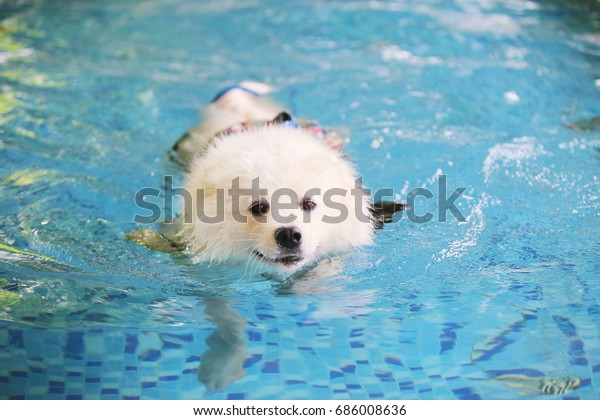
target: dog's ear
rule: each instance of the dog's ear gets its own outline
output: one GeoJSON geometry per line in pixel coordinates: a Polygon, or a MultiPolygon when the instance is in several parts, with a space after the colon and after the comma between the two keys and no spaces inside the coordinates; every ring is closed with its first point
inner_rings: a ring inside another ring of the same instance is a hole
{"type": "Polygon", "coordinates": [[[292,116],[288,113],[284,111],[280,113],[272,120],[273,125],[274,124],[281,124],[292,120],[292,116]]]}
{"type": "Polygon", "coordinates": [[[370,207],[371,216],[373,220],[373,224],[376,229],[381,229],[385,223],[391,223],[397,221],[394,217],[395,214],[404,210],[407,208],[407,204],[402,202],[386,201],[380,201],[382,202],[373,203],[370,207]]]}

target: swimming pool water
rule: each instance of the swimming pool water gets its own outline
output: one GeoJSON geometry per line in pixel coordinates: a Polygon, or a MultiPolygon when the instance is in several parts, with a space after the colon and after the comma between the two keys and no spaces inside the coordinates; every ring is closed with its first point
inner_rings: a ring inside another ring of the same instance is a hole
{"type": "Polygon", "coordinates": [[[0,3],[0,398],[105,399],[170,398],[259,399],[263,398],[500,399],[596,399],[600,397],[600,130],[600,8],[597,2],[461,0],[447,1],[344,1],[310,2],[241,1],[143,0],[92,2],[21,0],[0,3]],[[467,219],[417,224],[404,218],[378,232],[375,245],[341,259],[327,261],[294,282],[285,284],[225,267],[194,265],[187,257],[155,253],[126,240],[124,233],[136,228],[134,194],[142,187],[160,187],[164,175],[182,176],[165,154],[176,139],[198,120],[198,109],[223,87],[244,79],[262,80],[278,87],[275,97],[297,114],[352,133],[346,150],[370,188],[392,188],[402,200],[413,187],[429,188],[437,199],[417,201],[417,213],[437,212],[438,174],[447,175],[448,195],[458,187],[466,190],[455,203],[467,219]],[[578,381],[580,387],[563,387],[567,380],[578,381]]]}

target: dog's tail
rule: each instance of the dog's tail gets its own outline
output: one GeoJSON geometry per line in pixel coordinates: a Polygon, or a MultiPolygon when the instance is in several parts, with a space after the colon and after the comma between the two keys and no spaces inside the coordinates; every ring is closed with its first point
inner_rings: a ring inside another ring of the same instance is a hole
{"type": "Polygon", "coordinates": [[[242,81],[242,82],[229,86],[221,91],[215,96],[211,102],[216,102],[229,92],[233,90],[239,90],[250,93],[255,96],[261,96],[269,94],[274,91],[273,87],[267,84],[255,81],[242,81]]]}
{"type": "Polygon", "coordinates": [[[286,109],[262,96],[274,91],[271,86],[260,82],[250,81],[244,81],[231,86],[219,92],[204,111],[203,119],[203,123],[218,128],[212,134],[238,123],[251,123],[263,121],[270,121],[286,109]]]}
{"type": "Polygon", "coordinates": [[[273,87],[267,84],[259,82],[253,81],[244,81],[238,84],[240,85],[240,86],[247,89],[251,90],[257,94],[260,95],[266,95],[273,92],[274,91],[273,87]]]}

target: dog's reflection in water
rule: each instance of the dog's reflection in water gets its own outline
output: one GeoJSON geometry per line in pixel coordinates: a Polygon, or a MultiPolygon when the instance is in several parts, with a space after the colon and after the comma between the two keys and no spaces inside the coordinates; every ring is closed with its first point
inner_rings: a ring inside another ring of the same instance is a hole
{"type": "MultiPolygon", "coordinates": [[[[206,319],[216,327],[205,341],[209,348],[202,355],[197,377],[205,386],[208,393],[223,390],[245,375],[244,366],[248,353],[246,328],[247,324],[246,319],[232,308],[227,298],[211,297],[204,299],[206,319]]],[[[373,290],[345,291],[339,281],[344,279],[347,285],[352,279],[333,275],[340,272],[343,264],[340,260],[324,261],[290,286],[282,283],[276,293],[280,295],[300,295],[307,296],[314,295],[316,299],[307,299],[306,305],[295,308],[300,311],[305,311],[308,319],[320,322],[324,320],[357,316],[365,316],[371,312],[378,292],[373,290]]]]}
{"type": "Polygon", "coordinates": [[[202,354],[198,374],[198,378],[205,386],[208,392],[223,390],[245,374],[243,363],[247,356],[246,334],[245,330],[247,323],[243,317],[230,307],[229,302],[221,298],[212,297],[205,300],[206,305],[205,312],[209,321],[217,327],[206,340],[209,349],[202,354]]]}
{"type": "MultiPolygon", "coordinates": [[[[223,390],[240,378],[245,375],[243,365],[248,353],[246,332],[247,322],[242,316],[231,307],[231,303],[226,299],[217,296],[204,298],[206,320],[213,324],[216,328],[205,341],[209,349],[202,354],[198,374],[198,378],[205,386],[208,393],[223,390]]],[[[317,294],[338,290],[339,286],[335,288],[322,280],[341,270],[341,262],[322,262],[310,270],[308,275],[303,275],[301,281],[283,282],[278,289],[278,294],[286,295],[307,294],[317,294]]]]}

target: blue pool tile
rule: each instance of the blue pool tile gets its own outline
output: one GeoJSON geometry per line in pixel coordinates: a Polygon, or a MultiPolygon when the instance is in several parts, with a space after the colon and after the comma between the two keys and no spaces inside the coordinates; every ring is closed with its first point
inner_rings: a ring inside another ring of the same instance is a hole
{"type": "Polygon", "coordinates": [[[303,351],[309,351],[313,352],[315,351],[313,347],[307,346],[298,346],[297,349],[303,351]]]}
{"type": "Polygon", "coordinates": [[[293,385],[306,384],[306,382],[302,380],[286,380],[284,383],[287,385],[293,385]]]}
{"type": "Polygon", "coordinates": [[[386,363],[397,366],[404,366],[400,359],[391,356],[387,356],[384,360],[386,363]]]}
{"type": "Polygon", "coordinates": [[[399,390],[402,391],[414,391],[415,389],[415,385],[411,382],[399,382],[398,385],[399,390]]]}
{"type": "Polygon", "coordinates": [[[344,377],[344,374],[341,372],[332,370],[330,373],[329,378],[332,379],[340,378],[344,377]]]}
{"type": "Polygon", "coordinates": [[[345,395],[344,399],[350,399],[350,397],[347,389],[334,389],[333,391],[334,395],[337,395],[336,399],[340,397],[338,396],[345,395]]]}
{"type": "Polygon", "coordinates": [[[21,371],[11,371],[10,374],[11,377],[20,378],[26,378],[29,376],[28,373],[29,372],[21,371]]]}
{"type": "Polygon", "coordinates": [[[81,400],[83,399],[83,395],[81,394],[67,394],[66,396],[65,394],[65,399],[70,400],[81,400]]]}
{"type": "Polygon", "coordinates": [[[178,341],[184,343],[191,343],[194,341],[194,337],[192,334],[188,333],[183,334],[165,333],[160,333],[159,336],[162,340],[166,342],[168,341],[172,342],[174,341],[178,341]]]}
{"type": "Polygon", "coordinates": [[[174,381],[178,381],[180,378],[180,376],[176,375],[165,375],[167,376],[163,376],[159,377],[159,381],[165,382],[174,381]]]}
{"type": "Polygon", "coordinates": [[[253,354],[243,362],[243,367],[246,368],[250,367],[262,360],[262,355],[258,354],[253,354]]]}
{"type": "Polygon", "coordinates": [[[254,342],[254,341],[258,342],[262,341],[262,334],[258,332],[251,331],[247,331],[248,340],[254,342]]]}
{"type": "Polygon", "coordinates": [[[135,354],[138,344],[138,339],[137,335],[133,334],[126,334],[125,341],[125,345],[124,352],[127,354],[135,354]]]}
{"type": "Polygon", "coordinates": [[[101,389],[101,395],[117,395],[119,394],[119,390],[115,388],[103,388],[105,389],[101,389]]]}
{"type": "Polygon", "coordinates": [[[416,313],[421,312],[424,307],[424,305],[422,304],[410,304],[409,308],[411,312],[416,313]]]}
{"type": "Polygon", "coordinates": [[[24,347],[23,332],[24,331],[20,330],[9,329],[8,331],[9,339],[9,345],[14,347],[16,348],[23,349],[24,347]]]}
{"type": "Polygon", "coordinates": [[[79,355],[83,354],[85,350],[84,339],[84,332],[67,332],[67,338],[63,350],[65,354],[79,355]]]}
{"type": "Polygon", "coordinates": [[[355,329],[352,329],[350,332],[350,337],[353,338],[363,336],[363,334],[364,328],[359,328],[355,329]]]}
{"type": "Polygon", "coordinates": [[[48,383],[50,387],[64,387],[65,385],[66,384],[62,381],[56,381],[50,380],[48,383]]]}
{"type": "Polygon", "coordinates": [[[42,374],[46,373],[46,369],[42,367],[36,366],[30,366],[29,369],[30,372],[33,373],[37,373],[42,374]]]}
{"type": "Polygon", "coordinates": [[[77,371],[67,371],[67,373],[66,373],[68,377],[79,377],[83,376],[83,372],[77,371]]]}
{"type": "Polygon", "coordinates": [[[227,394],[227,399],[230,400],[244,400],[245,398],[245,393],[229,393],[231,394],[227,394]]]}
{"type": "Polygon", "coordinates": [[[153,362],[155,362],[159,360],[161,356],[161,351],[153,349],[150,349],[138,355],[138,359],[142,361],[153,362]]]}
{"type": "MultiPolygon", "coordinates": [[[[306,320],[298,322],[295,324],[300,327],[317,327],[320,325],[317,321],[309,320],[306,320]]],[[[319,333],[318,335],[320,335],[319,333]]]]}
{"type": "Polygon", "coordinates": [[[394,381],[393,375],[392,372],[384,371],[375,371],[375,376],[384,382],[389,382],[394,381]]]}
{"type": "Polygon", "coordinates": [[[340,368],[342,372],[347,373],[354,373],[356,370],[356,365],[347,365],[340,368]]]}
{"type": "Polygon", "coordinates": [[[440,354],[448,351],[453,350],[456,344],[457,336],[456,331],[464,327],[460,324],[454,323],[445,323],[442,332],[439,337],[440,343],[440,354]]]}
{"type": "Polygon", "coordinates": [[[191,363],[200,362],[201,360],[201,358],[199,356],[195,355],[191,355],[185,359],[186,364],[187,363],[191,363]]]}
{"type": "Polygon", "coordinates": [[[164,342],[162,346],[163,351],[164,350],[177,349],[183,348],[183,346],[182,345],[178,343],[168,342],[164,342]]]}
{"type": "Polygon", "coordinates": [[[452,391],[456,397],[462,400],[480,400],[481,396],[468,387],[464,387],[466,388],[454,389],[452,391]]]}
{"type": "Polygon", "coordinates": [[[279,361],[277,360],[271,360],[273,361],[269,361],[265,362],[261,370],[262,373],[279,373],[279,361]]]}

